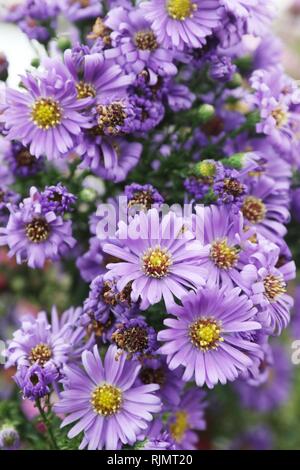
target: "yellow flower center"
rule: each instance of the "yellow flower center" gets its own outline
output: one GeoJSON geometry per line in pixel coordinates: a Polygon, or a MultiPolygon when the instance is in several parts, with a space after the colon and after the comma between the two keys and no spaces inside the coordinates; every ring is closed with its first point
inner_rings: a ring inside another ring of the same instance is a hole
{"type": "Polygon", "coordinates": [[[158,45],[157,40],[155,34],[151,31],[140,31],[135,34],[135,42],[137,47],[141,50],[146,50],[153,51],[157,49],[158,45]]]}
{"type": "Polygon", "coordinates": [[[270,301],[275,300],[278,296],[283,294],[286,293],[286,284],[284,280],[279,276],[278,276],[270,274],[269,275],[265,277],[264,282],[265,291],[265,295],[270,301]]]}
{"type": "Polygon", "coordinates": [[[279,107],[275,109],[271,112],[272,116],[275,119],[277,128],[280,128],[287,124],[288,120],[288,113],[283,109],[279,107]]]}
{"type": "Polygon", "coordinates": [[[44,366],[46,362],[50,360],[52,356],[52,352],[50,348],[47,344],[43,343],[40,343],[31,349],[29,356],[29,360],[31,364],[37,363],[41,366],[44,366]]]}
{"type": "Polygon", "coordinates": [[[37,218],[32,221],[25,226],[25,232],[27,237],[31,242],[36,243],[41,243],[47,240],[49,236],[50,232],[50,229],[48,224],[45,220],[37,218]]]}
{"type": "Polygon", "coordinates": [[[170,425],[170,432],[173,439],[177,442],[181,442],[185,434],[189,427],[188,418],[187,413],[184,411],[177,411],[175,414],[175,420],[170,425]]]}
{"type": "Polygon", "coordinates": [[[77,93],[77,97],[78,99],[82,99],[90,97],[95,97],[96,95],[96,91],[93,85],[92,85],[82,81],[76,84],[77,93]]]}
{"type": "Polygon", "coordinates": [[[97,106],[98,118],[98,130],[100,134],[105,131],[112,135],[118,135],[119,131],[118,127],[124,125],[127,114],[125,108],[121,102],[114,102],[108,105],[101,105],[97,106]]]}
{"type": "Polygon", "coordinates": [[[191,17],[193,16],[193,12],[197,10],[197,4],[192,2],[191,0],[167,0],[167,11],[170,17],[173,19],[182,21],[188,19],[186,18],[191,17]]]}
{"type": "Polygon", "coordinates": [[[205,352],[214,349],[218,349],[219,343],[224,341],[224,339],[221,335],[221,327],[219,323],[215,320],[210,318],[200,318],[190,325],[189,332],[190,339],[192,344],[202,351],[205,352]]]}
{"type": "Polygon", "coordinates": [[[166,276],[169,272],[169,268],[172,264],[171,257],[169,253],[168,253],[166,249],[162,249],[159,247],[151,248],[145,252],[142,258],[142,269],[146,275],[155,278],[161,278],[166,276]]]}
{"type": "Polygon", "coordinates": [[[223,240],[215,241],[211,247],[210,253],[210,257],[214,263],[218,268],[227,270],[235,266],[237,262],[239,257],[239,253],[240,249],[237,247],[232,247],[227,244],[227,240],[225,239],[223,240]]]}
{"type": "Polygon", "coordinates": [[[46,130],[50,128],[55,127],[61,123],[62,117],[62,112],[58,102],[50,98],[41,98],[34,103],[31,114],[33,122],[41,129],[46,130]]]}
{"type": "Polygon", "coordinates": [[[103,416],[110,416],[117,413],[120,409],[122,402],[122,393],[120,389],[116,387],[109,384],[105,384],[98,387],[92,392],[91,397],[91,402],[94,412],[103,416]]]}
{"type": "Polygon", "coordinates": [[[253,196],[250,196],[246,197],[242,207],[242,212],[244,216],[249,222],[254,223],[252,224],[258,223],[264,220],[266,213],[266,207],[262,200],[253,196]]]}

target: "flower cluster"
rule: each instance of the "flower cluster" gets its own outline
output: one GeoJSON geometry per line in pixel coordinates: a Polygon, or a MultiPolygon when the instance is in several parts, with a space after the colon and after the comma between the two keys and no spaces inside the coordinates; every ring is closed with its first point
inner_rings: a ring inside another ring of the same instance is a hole
{"type": "MultiPolygon", "coordinates": [[[[46,285],[54,271],[56,289],[50,294],[51,320],[45,312],[23,317],[5,351],[7,369],[15,367],[14,379],[24,398],[34,401],[42,416],[55,414],[65,440],[91,450],[132,448],[173,450],[198,448],[206,422],[205,410],[214,401],[215,386],[234,382],[232,389],[244,407],[264,411],[273,410],[287,399],[291,383],[291,368],[278,338],[289,325],[293,301],[287,284],[296,277],[296,266],[285,238],[290,220],[290,203],[299,221],[299,169],[300,93],[295,81],[286,75],[280,64],[280,44],[269,32],[275,9],[272,0],[221,0],[66,1],[28,0],[7,12],[6,20],[17,24],[31,38],[45,44],[47,54],[22,76],[18,90],[6,85],[0,109],[1,135],[0,239],[6,264],[27,275],[38,304],[43,303],[35,270],[46,285]],[[73,26],[68,37],[54,38],[59,16],[65,16],[73,26]],[[56,308],[64,281],[68,290],[61,316],[56,308]]],[[[0,430],[1,447],[19,442],[12,429],[0,430]]],[[[245,439],[256,445],[251,431],[245,433],[245,439]]]]}

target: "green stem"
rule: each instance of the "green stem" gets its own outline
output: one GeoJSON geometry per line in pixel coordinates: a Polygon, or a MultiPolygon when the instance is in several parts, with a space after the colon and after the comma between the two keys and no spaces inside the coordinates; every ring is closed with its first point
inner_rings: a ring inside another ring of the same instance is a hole
{"type": "Polygon", "coordinates": [[[56,442],[56,440],[53,433],[51,425],[47,416],[41,404],[40,399],[37,399],[36,401],[36,405],[38,409],[42,419],[44,423],[48,433],[49,439],[51,441],[51,445],[54,450],[58,450],[58,446],[56,442]]]}

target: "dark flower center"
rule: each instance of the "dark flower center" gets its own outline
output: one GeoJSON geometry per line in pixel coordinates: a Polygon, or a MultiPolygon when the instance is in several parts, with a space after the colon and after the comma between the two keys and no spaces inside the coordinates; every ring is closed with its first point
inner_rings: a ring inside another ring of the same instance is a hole
{"type": "Polygon", "coordinates": [[[43,219],[34,219],[33,221],[27,224],[26,223],[25,229],[26,235],[29,240],[34,243],[41,243],[47,240],[50,234],[50,228],[47,222],[43,219]]]}
{"type": "Polygon", "coordinates": [[[29,149],[24,148],[18,152],[16,156],[16,160],[18,165],[21,166],[31,166],[35,163],[36,159],[33,155],[32,156],[28,150],[29,149]]]}
{"type": "Polygon", "coordinates": [[[155,34],[151,31],[140,31],[135,34],[135,42],[138,48],[139,49],[144,51],[146,50],[153,51],[157,49],[158,45],[157,40],[155,34]]]}
{"type": "Polygon", "coordinates": [[[225,178],[223,182],[223,187],[225,192],[235,197],[241,196],[244,192],[244,187],[237,179],[233,178],[225,178]]]}
{"type": "Polygon", "coordinates": [[[211,245],[210,257],[214,263],[218,268],[227,270],[235,266],[238,260],[239,256],[239,248],[235,247],[229,246],[226,239],[222,240],[216,241],[211,245]]]}
{"type": "Polygon", "coordinates": [[[254,223],[252,224],[258,223],[264,220],[266,213],[266,207],[262,200],[253,196],[250,196],[246,197],[242,207],[242,212],[244,216],[249,222],[254,223]]]}
{"type": "Polygon", "coordinates": [[[138,191],[136,192],[135,192],[132,198],[128,203],[128,208],[135,206],[141,206],[147,210],[150,209],[153,203],[153,199],[152,194],[150,191],[138,191]]]}
{"type": "Polygon", "coordinates": [[[219,343],[224,341],[221,335],[221,327],[219,323],[215,320],[211,318],[200,318],[191,324],[189,328],[189,334],[190,340],[193,345],[199,349],[204,352],[211,350],[218,349],[219,343]]]}
{"type": "Polygon", "coordinates": [[[78,99],[82,99],[90,97],[95,97],[96,95],[96,91],[93,85],[82,81],[76,84],[77,93],[77,97],[78,99]]]}
{"type": "Polygon", "coordinates": [[[142,268],[144,272],[147,276],[159,279],[164,277],[168,275],[170,266],[172,265],[171,255],[166,250],[159,247],[154,248],[150,248],[146,251],[142,257],[142,268]]]}
{"type": "Polygon", "coordinates": [[[34,374],[31,375],[30,378],[31,383],[35,386],[36,385],[39,383],[39,379],[38,375],[34,373],[34,374]]]}
{"type": "Polygon", "coordinates": [[[115,342],[119,348],[131,354],[138,353],[143,353],[147,349],[148,345],[148,334],[146,329],[142,327],[138,326],[134,326],[126,329],[122,329],[118,330],[114,333],[112,337],[115,342]]]}
{"type": "Polygon", "coordinates": [[[96,388],[95,388],[91,395],[91,402],[94,412],[103,416],[110,416],[116,414],[120,410],[122,402],[122,391],[118,388],[109,384],[105,384],[96,388]]]}
{"type": "Polygon", "coordinates": [[[33,122],[40,128],[44,130],[48,130],[50,128],[55,127],[61,123],[62,117],[62,112],[58,102],[50,98],[41,98],[34,103],[31,114],[33,122]]]}
{"type": "Polygon", "coordinates": [[[32,348],[29,355],[29,360],[31,364],[37,363],[41,366],[44,366],[46,362],[50,360],[52,356],[52,352],[50,348],[47,344],[43,343],[39,343],[39,344],[32,348]]]}
{"type": "Polygon", "coordinates": [[[108,105],[101,105],[97,106],[98,118],[98,124],[99,130],[105,131],[110,134],[115,135],[119,133],[118,127],[124,125],[127,115],[124,108],[123,104],[119,102],[115,102],[108,105]]]}
{"type": "Polygon", "coordinates": [[[274,274],[270,274],[265,277],[265,278],[263,282],[264,284],[266,297],[271,301],[276,299],[279,296],[285,293],[286,293],[286,284],[284,280],[280,276],[272,275],[274,274]]]}
{"type": "Polygon", "coordinates": [[[148,384],[156,383],[162,386],[165,382],[165,373],[163,369],[164,368],[160,368],[154,369],[149,367],[145,367],[144,369],[143,367],[139,375],[139,376],[142,382],[147,385],[148,384]]]}

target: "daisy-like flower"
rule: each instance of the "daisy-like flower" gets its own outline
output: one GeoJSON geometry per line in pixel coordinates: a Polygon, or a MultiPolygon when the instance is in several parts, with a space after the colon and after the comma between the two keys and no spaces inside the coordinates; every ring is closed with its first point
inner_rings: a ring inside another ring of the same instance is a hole
{"type": "Polygon", "coordinates": [[[10,143],[9,147],[5,153],[5,160],[13,174],[21,178],[26,178],[32,176],[41,171],[44,167],[45,161],[43,157],[37,158],[32,155],[27,148],[23,146],[20,142],[14,141],[10,143]]]}
{"type": "Polygon", "coordinates": [[[128,200],[128,208],[132,208],[138,207],[144,210],[150,209],[154,206],[158,206],[164,202],[164,198],[161,195],[156,188],[155,188],[150,184],[141,185],[136,183],[131,184],[126,186],[124,192],[128,200]]]}
{"type": "Polygon", "coordinates": [[[68,414],[61,424],[65,426],[78,421],[68,433],[68,437],[73,438],[84,430],[84,436],[80,446],[81,449],[86,447],[90,450],[100,450],[104,448],[112,450],[118,449],[120,445],[126,444],[133,445],[136,441],[139,434],[148,427],[147,423],[153,419],[153,413],[159,412],[161,408],[161,401],[153,392],[157,391],[159,386],[154,384],[139,386],[135,386],[136,378],[141,367],[137,362],[127,360],[124,354],[116,361],[117,349],[114,345],[107,350],[103,364],[96,345],[92,352],[85,351],[82,355],[83,369],[67,367],[65,369],[64,390],[61,394],[61,399],[55,406],[55,412],[68,414]]]}
{"type": "Polygon", "coordinates": [[[216,207],[218,206],[203,207],[199,205],[196,210],[194,229],[196,234],[196,238],[201,240],[206,249],[206,255],[199,260],[200,264],[208,271],[207,282],[208,285],[214,287],[219,285],[226,286],[230,288],[237,284],[240,276],[239,274],[242,268],[248,263],[249,257],[256,249],[250,241],[253,234],[252,229],[244,231],[244,221],[241,213],[235,213],[225,206],[216,207]]]}
{"type": "Polygon", "coordinates": [[[172,411],[168,423],[168,428],[171,438],[175,445],[175,449],[190,450],[194,450],[199,438],[197,431],[206,429],[206,423],[204,417],[204,410],[206,406],[205,400],[205,392],[194,387],[183,394],[180,402],[172,411]]]}
{"type": "Polygon", "coordinates": [[[174,297],[181,298],[189,289],[196,288],[204,284],[206,272],[199,264],[202,254],[202,247],[185,225],[184,219],[171,212],[166,215],[160,220],[159,210],[153,208],[146,213],[142,212],[138,214],[130,221],[128,225],[121,221],[116,236],[116,240],[104,245],[103,250],[123,261],[107,265],[109,272],[106,276],[112,276],[117,279],[117,285],[120,291],[130,282],[132,282],[132,300],[136,301],[141,297],[141,306],[143,310],[158,302],[163,298],[167,306],[174,302],[174,297]]]}
{"type": "Polygon", "coordinates": [[[290,214],[288,209],[289,205],[288,180],[275,182],[274,180],[266,176],[262,176],[256,180],[248,181],[248,193],[245,197],[241,205],[241,211],[244,217],[244,223],[245,227],[255,227],[255,230],[263,236],[275,243],[280,244],[280,240],[284,237],[287,231],[285,224],[290,220],[290,214]]]}
{"type": "Polygon", "coordinates": [[[149,73],[149,81],[154,85],[157,81],[157,74],[162,76],[175,75],[177,72],[177,68],[172,62],[173,57],[171,53],[160,45],[156,38],[155,34],[152,30],[149,23],[145,18],[141,9],[135,9],[128,11],[121,7],[110,10],[104,23],[112,30],[111,36],[113,48],[105,52],[105,56],[115,60],[129,72],[133,72],[137,75],[146,69],[149,73]]]}
{"type": "Polygon", "coordinates": [[[300,128],[300,121],[297,107],[300,103],[300,95],[298,87],[295,81],[283,73],[282,69],[278,66],[265,70],[256,70],[249,81],[254,90],[253,101],[260,113],[261,120],[256,127],[258,133],[262,133],[269,136],[276,146],[283,151],[290,151],[293,144],[297,146],[297,132],[300,128]]]}
{"type": "Polygon", "coordinates": [[[30,191],[30,198],[25,199],[19,206],[10,208],[11,213],[6,228],[0,228],[0,245],[8,245],[10,257],[16,256],[17,263],[20,264],[26,261],[29,267],[34,268],[42,268],[45,264],[46,260],[58,260],[64,253],[75,245],[76,241],[72,236],[72,225],[71,221],[65,221],[59,216],[52,211],[44,212],[40,203],[41,197],[36,188],[32,187],[30,191]]]}
{"type": "Polygon", "coordinates": [[[287,281],[295,278],[296,268],[294,261],[290,261],[282,265],[279,264],[280,250],[277,246],[264,241],[265,249],[262,248],[250,258],[251,264],[246,265],[241,272],[241,283],[255,305],[259,306],[261,311],[261,320],[266,328],[273,334],[280,335],[283,329],[287,327],[290,319],[290,312],[293,305],[293,298],[287,294],[287,281]]]}
{"type": "Polygon", "coordinates": [[[17,367],[24,366],[28,367],[37,363],[40,367],[55,366],[58,371],[67,360],[70,349],[70,346],[59,333],[53,333],[50,325],[47,319],[45,312],[40,312],[36,318],[29,318],[22,321],[20,329],[13,334],[13,339],[9,341],[5,352],[6,362],[6,367],[10,367],[16,365],[17,367]]]}
{"type": "Polygon", "coordinates": [[[182,306],[174,305],[168,311],[178,318],[166,319],[163,323],[169,328],[158,333],[158,340],[166,343],[160,349],[161,353],[167,355],[167,362],[171,370],[177,369],[182,364],[185,369],[182,379],[188,381],[194,378],[198,386],[206,385],[212,389],[218,382],[225,384],[228,380],[233,381],[253,363],[248,351],[257,350],[259,346],[238,336],[239,333],[261,329],[261,324],[254,320],[257,311],[247,296],[240,294],[241,290],[237,287],[229,290],[207,287],[196,292],[192,292],[182,298],[182,306]]]}
{"type": "Polygon", "coordinates": [[[145,15],[145,17],[150,23],[152,29],[156,35],[158,42],[162,44],[166,47],[173,47],[183,51],[185,46],[193,48],[201,48],[206,42],[206,38],[212,34],[214,30],[220,25],[221,16],[223,11],[219,0],[153,0],[140,3],[141,7],[145,15]]]}
{"type": "Polygon", "coordinates": [[[62,156],[75,147],[77,136],[81,133],[83,128],[90,127],[89,120],[81,111],[91,102],[91,97],[84,100],[78,100],[76,87],[68,72],[60,61],[56,59],[48,59],[45,63],[46,70],[38,72],[34,76],[31,72],[21,78],[25,91],[8,89],[6,93],[6,101],[7,107],[4,113],[5,125],[8,130],[7,138],[11,140],[19,140],[23,145],[28,146],[30,153],[37,157],[44,155],[51,160],[62,156]]]}

